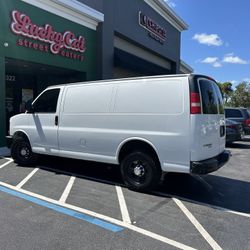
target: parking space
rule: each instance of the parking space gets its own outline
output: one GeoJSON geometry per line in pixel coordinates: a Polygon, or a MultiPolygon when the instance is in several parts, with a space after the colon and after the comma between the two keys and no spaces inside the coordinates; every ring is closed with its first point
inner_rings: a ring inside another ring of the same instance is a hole
{"type": "Polygon", "coordinates": [[[166,235],[173,240],[178,241],[186,245],[194,247],[196,249],[210,249],[207,243],[185,215],[178,207],[175,203],[172,198],[168,197],[162,197],[154,195],[144,194],[139,194],[126,189],[124,189],[124,193],[128,207],[129,214],[133,222],[136,222],[137,226],[153,232],[159,235],[166,235]]]}
{"type": "Polygon", "coordinates": [[[23,189],[27,190],[52,199],[59,200],[65,188],[65,186],[68,182],[70,178],[68,175],[65,175],[46,170],[40,169],[23,185],[23,189]]]}
{"type": "Polygon", "coordinates": [[[168,174],[162,184],[153,192],[147,194],[134,192],[123,186],[119,170],[116,166],[50,157],[41,159],[38,165],[31,168],[18,166],[8,158],[0,158],[0,217],[4,224],[0,232],[0,236],[5,248],[12,249],[27,249],[37,243],[37,248],[43,245],[48,248],[58,247],[64,249],[72,248],[79,249],[86,243],[86,249],[184,249],[192,248],[197,249],[250,249],[250,170],[249,163],[250,139],[248,138],[243,142],[236,143],[230,146],[232,157],[228,164],[213,174],[202,176],[196,176],[176,174],[168,174]],[[12,232],[16,234],[18,244],[6,240],[12,232]],[[28,234],[32,235],[30,242],[25,239],[28,234]]]}
{"type": "Polygon", "coordinates": [[[67,203],[93,211],[122,221],[122,217],[117,196],[115,186],[110,184],[97,182],[95,181],[77,178],[73,186],[67,199],[67,203]]]}

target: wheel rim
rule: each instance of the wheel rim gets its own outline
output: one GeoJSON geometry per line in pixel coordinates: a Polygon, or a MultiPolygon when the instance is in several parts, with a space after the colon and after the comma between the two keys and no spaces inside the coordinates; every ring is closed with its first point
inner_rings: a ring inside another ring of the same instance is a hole
{"type": "Polygon", "coordinates": [[[132,162],[131,163],[128,168],[127,174],[129,179],[130,179],[138,184],[143,184],[145,182],[147,175],[147,169],[148,163],[145,161],[140,160],[136,160],[132,162]]]}
{"type": "Polygon", "coordinates": [[[29,159],[31,156],[31,151],[29,147],[25,144],[26,145],[21,145],[19,149],[19,153],[20,157],[24,158],[25,159],[29,159]]]}

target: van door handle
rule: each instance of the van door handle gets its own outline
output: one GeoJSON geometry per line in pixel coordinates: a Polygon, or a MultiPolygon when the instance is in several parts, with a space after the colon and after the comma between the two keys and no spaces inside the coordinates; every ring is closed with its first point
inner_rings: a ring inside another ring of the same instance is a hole
{"type": "Polygon", "coordinates": [[[55,119],[55,125],[58,126],[58,116],[56,114],[55,119]]]}

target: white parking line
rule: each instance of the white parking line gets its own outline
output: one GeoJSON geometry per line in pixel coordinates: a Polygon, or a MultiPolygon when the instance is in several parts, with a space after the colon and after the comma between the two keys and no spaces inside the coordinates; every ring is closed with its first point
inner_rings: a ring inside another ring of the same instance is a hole
{"type": "Polygon", "coordinates": [[[239,212],[225,208],[217,206],[202,202],[197,201],[182,197],[176,195],[172,195],[160,192],[152,192],[152,194],[158,195],[163,197],[174,198],[187,202],[202,206],[208,207],[214,209],[224,212],[225,212],[237,215],[245,217],[250,218],[250,214],[246,213],[239,212]]]}
{"type": "Polygon", "coordinates": [[[221,208],[220,210],[230,213],[241,216],[250,218],[250,214],[238,212],[226,209],[221,208]]]}
{"type": "Polygon", "coordinates": [[[186,245],[170,239],[168,238],[154,233],[124,222],[105,215],[100,214],[89,210],[65,203],[63,204],[58,201],[29,191],[22,189],[17,189],[16,187],[6,183],[0,181],[0,185],[27,195],[49,202],[53,204],[59,205],[63,207],[71,209],[81,213],[83,213],[102,220],[124,227],[136,232],[162,242],[183,250],[195,250],[195,248],[190,247],[186,245]]]}
{"type": "Polygon", "coordinates": [[[18,189],[19,189],[33,176],[39,169],[40,168],[35,168],[30,174],[19,183],[16,187],[18,189]]]}
{"type": "Polygon", "coordinates": [[[172,198],[173,200],[187,217],[190,221],[200,233],[203,237],[208,243],[212,248],[213,249],[218,250],[222,250],[222,249],[217,243],[204,228],[192,214],[185,206],[181,201],[175,198],[172,198]]]}
{"type": "Polygon", "coordinates": [[[129,215],[127,207],[124,196],[122,190],[123,189],[119,186],[116,186],[116,189],[119,203],[122,216],[123,222],[131,224],[131,220],[129,215]]]}
{"type": "Polygon", "coordinates": [[[60,199],[59,200],[60,203],[65,203],[67,198],[68,198],[68,196],[71,190],[74,183],[76,177],[72,176],[71,176],[69,181],[63,193],[62,194],[60,199]]]}
{"type": "Polygon", "coordinates": [[[13,159],[9,159],[7,162],[1,165],[0,164],[0,169],[4,167],[13,162],[13,159]]]}
{"type": "Polygon", "coordinates": [[[14,160],[12,158],[3,156],[0,156],[1,159],[12,160],[14,160]]]}

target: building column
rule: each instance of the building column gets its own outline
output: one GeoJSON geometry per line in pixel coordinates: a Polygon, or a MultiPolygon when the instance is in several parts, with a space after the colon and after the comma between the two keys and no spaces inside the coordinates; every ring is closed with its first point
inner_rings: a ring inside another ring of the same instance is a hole
{"type": "Polygon", "coordinates": [[[105,21],[101,23],[99,23],[97,30],[97,41],[98,45],[97,50],[97,79],[112,79],[113,77],[114,59],[114,13],[115,9],[113,0],[109,0],[107,1],[103,1],[103,11],[105,18],[104,16],[105,21]]]}
{"type": "Polygon", "coordinates": [[[6,126],[5,101],[6,90],[5,73],[5,58],[0,56],[0,147],[6,146],[6,142],[5,138],[6,132],[6,126]]]}

